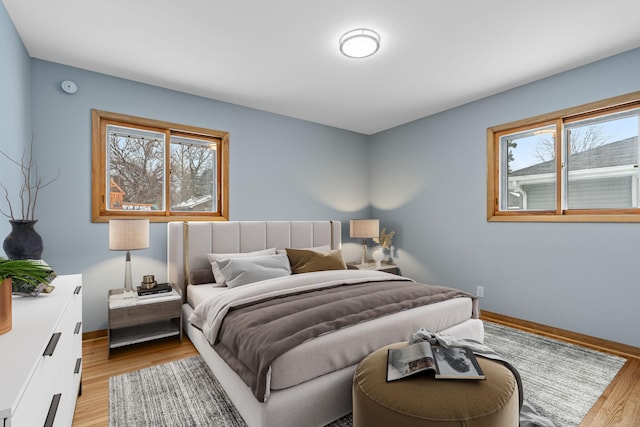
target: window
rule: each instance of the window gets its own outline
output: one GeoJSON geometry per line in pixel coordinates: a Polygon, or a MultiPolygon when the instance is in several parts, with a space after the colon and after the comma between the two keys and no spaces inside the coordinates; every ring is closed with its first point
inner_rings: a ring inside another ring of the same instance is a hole
{"type": "Polygon", "coordinates": [[[487,213],[488,221],[640,222],[639,175],[640,92],[631,94],[554,113],[494,127],[488,129],[488,178],[487,213]]]}
{"type": "Polygon", "coordinates": [[[185,220],[228,220],[228,133],[224,132],[93,110],[92,115],[92,171],[92,221],[104,222],[113,217],[141,217],[156,221],[185,220]]]}

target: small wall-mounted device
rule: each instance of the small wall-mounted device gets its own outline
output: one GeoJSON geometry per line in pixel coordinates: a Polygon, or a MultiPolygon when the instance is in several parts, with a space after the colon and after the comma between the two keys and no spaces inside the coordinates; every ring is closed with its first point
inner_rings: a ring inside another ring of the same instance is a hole
{"type": "Polygon", "coordinates": [[[73,94],[77,92],[78,88],[75,82],[68,80],[66,80],[61,83],[61,87],[64,92],[68,94],[73,94]]]}

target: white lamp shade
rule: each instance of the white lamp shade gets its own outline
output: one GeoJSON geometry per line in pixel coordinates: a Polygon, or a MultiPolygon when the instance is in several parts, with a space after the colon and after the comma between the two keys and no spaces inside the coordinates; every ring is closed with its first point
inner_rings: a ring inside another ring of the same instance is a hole
{"type": "Polygon", "coordinates": [[[144,249],[149,247],[149,219],[114,219],[109,221],[109,250],[129,250],[144,249]]]}
{"type": "Polygon", "coordinates": [[[378,237],[379,235],[379,219],[361,219],[359,220],[350,220],[350,237],[355,238],[359,238],[364,239],[378,237]]]}

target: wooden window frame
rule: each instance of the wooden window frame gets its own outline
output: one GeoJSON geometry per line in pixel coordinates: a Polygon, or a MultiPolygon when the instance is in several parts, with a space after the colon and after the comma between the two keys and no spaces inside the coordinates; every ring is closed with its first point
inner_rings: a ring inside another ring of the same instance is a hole
{"type": "Polygon", "coordinates": [[[110,219],[131,218],[146,218],[153,222],[186,221],[228,221],[229,217],[229,132],[190,126],[93,109],[92,114],[92,222],[106,222],[110,219]],[[161,129],[167,135],[166,142],[165,183],[166,205],[165,210],[153,211],[132,211],[128,212],[108,210],[106,204],[108,199],[106,193],[106,176],[107,153],[106,126],[109,124],[142,128],[161,129]],[[170,140],[171,135],[199,138],[213,138],[219,140],[219,148],[217,152],[217,163],[218,185],[216,190],[218,198],[217,203],[218,211],[210,213],[198,212],[170,212],[170,203],[169,154],[171,145],[170,140]]]}
{"type": "Polygon", "coordinates": [[[565,181],[562,164],[562,148],[565,144],[564,139],[563,124],[634,108],[640,108],[640,91],[631,93],[554,112],[487,128],[487,221],[492,222],[640,222],[640,208],[622,209],[563,209],[562,202],[563,193],[562,187],[565,181]],[[556,209],[540,211],[508,211],[500,210],[500,164],[499,151],[500,137],[504,135],[551,124],[556,123],[556,209]]]}

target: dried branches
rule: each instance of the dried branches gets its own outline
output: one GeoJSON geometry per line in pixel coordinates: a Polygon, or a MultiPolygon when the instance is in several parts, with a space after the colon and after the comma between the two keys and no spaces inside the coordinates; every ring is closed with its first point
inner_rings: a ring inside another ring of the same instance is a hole
{"type": "MultiPolygon", "coordinates": [[[[0,153],[11,162],[19,166],[23,177],[23,183],[20,189],[19,194],[21,205],[21,219],[26,220],[35,220],[35,209],[40,189],[45,188],[59,178],[59,171],[54,178],[47,180],[38,174],[37,165],[33,159],[32,148],[32,143],[28,152],[24,151],[20,162],[16,161],[0,149],[0,153]]],[[[4,191],[6,200],[8,207],[8,212],[0,208],[0,213],[12,220],[15,220],[14,211],[9,195],[8,189],[4,185],[0,183],[0,185],[4,191]]]]}
{"type": "Polygon", "coordinates": [[[392,243],[393,238],[395,234],[395,231],[391,231],[388,233],[386,232],[386,228],[383,228],[380,232],[380,233],[379,237],[373,238],[373,241],[378,244],[383,248],[390,248],[392,243]]]}

